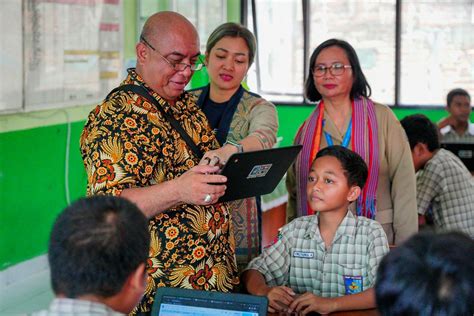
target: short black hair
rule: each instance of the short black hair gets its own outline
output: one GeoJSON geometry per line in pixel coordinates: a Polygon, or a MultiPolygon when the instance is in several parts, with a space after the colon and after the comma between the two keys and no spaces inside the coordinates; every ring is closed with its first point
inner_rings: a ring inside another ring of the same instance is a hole
{"type": "Polygon", "coordinates": [[[136,205],[126,199],[112,196],[95,196],[87,198],[81,198],[69,206],[57,217],[50,236],[48,257],[51,273],[52,287],[55,293],[64,295],[69,298],[74,298],[88,294],[104,297],[110,297],[118,293],[131,273],[137,269],[139,265],[146,262],[149,250],[150,236],[148,230],[148,222],[146,218],[136,205]]]}
{"type": "Polygon", "coordinates": [[[460,232],[448,232],[437,234],[433,232],[422,232],[414,236],[398,247],[390,251],[383,259],[378,268],[375,288],[377,307],[381,315],[443,315],[447,316],[468,315],[474,315],[474,261],[471,256],[474,252],[474,241],[468,236],[460,232]]]}
{"type": "Polygon", "coordinates": [[[323,49],[333,46],[339,47],[345,51],[351,65],[353,74],[353,85],[350,94],[351,100],[361,96],[369,98],[371,94],[371,88],[364,74],[363,74],[357,54],[354,48],[347,42],[343,40],[333,38],[321,43],[313,52],[310,58],[308,76],[305,82],[305,95],[308,100],[314,102],[321,100],[323,96],[316,90],[313,74],[313,69],[315,61],[323,49]]]}
{"type": "Polygon", "coordinates": [[[324,148],[318,152],[312,164],[319,158],[326,156],[331,156],[336,158],[340,162],[347,180],[349,187],[354,185],[358,186],[362,189],[366,182],[368,175],[368,170],[367,166],[365,162],[361,156],[355,152],[344,147],[339,145],[335,145],[324,148]]]}
{"type": "Polygon", "coordinates": [[[469,93],[465,90],[461,88],[457,88],[452,90],[447,94],[447,107],[450,107],[452,101],[455,96],[459,95],[461,96],[465,96],[469,98],[469,100],[471,99],[469,93]]]}
{"type": "Polygon", "coordinates": [[[439,132],[437,127],[429,118],[422,114],[413,114],[402,119],[400,122],[405,131],[412,150],[419,143],[426,144],[430,152],[440,148],[439,136],[439,132]]]}

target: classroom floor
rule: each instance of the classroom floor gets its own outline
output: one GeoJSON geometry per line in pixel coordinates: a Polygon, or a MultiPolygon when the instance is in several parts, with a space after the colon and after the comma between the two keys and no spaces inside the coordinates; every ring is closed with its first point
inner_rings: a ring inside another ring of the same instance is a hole
{"type": "Polygon", "coordinates": [[[4,316],[15,315],[27,315],[39,310],[46,309],[54,296],[50,284],[49,269],[46,268],[36,273],[3,287],[0,293],[0,315],[4,316]]]}

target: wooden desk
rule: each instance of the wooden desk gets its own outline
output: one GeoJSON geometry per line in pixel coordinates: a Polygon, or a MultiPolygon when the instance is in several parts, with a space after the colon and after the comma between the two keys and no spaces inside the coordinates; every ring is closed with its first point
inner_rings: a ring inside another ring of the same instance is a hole
{"type": "MultiPolygon", "coordinates": [[[[378,316],[380,315],[377,310],[378,309],[372,309],[362,310],[346,311],[336,312],[328,314],[330,316],[378,316]]],[[[296,314],[275,313],[268,313],[269,316],[274,316],[293,315],[298,315],[296,314]]],[[[318,315],[320,314],[314,313],[310,315],[318,315]]]]}

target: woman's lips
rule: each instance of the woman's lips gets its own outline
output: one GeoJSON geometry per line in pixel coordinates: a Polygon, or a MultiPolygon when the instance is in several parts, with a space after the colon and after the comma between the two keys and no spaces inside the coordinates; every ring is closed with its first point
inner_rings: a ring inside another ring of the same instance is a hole
{"type": "Polygon", "coordinates": [[[228,82],[226,81],[231,81],[233,77],[231,75],[221,74],[220,76],[222,80],[228,82]]]}
{"type": "Polygon", "coordinates": [[[329,89],[333,89],[338,85],[334,84],[326,84],[322,86],[326,87],[325,88],[329,89]]]}

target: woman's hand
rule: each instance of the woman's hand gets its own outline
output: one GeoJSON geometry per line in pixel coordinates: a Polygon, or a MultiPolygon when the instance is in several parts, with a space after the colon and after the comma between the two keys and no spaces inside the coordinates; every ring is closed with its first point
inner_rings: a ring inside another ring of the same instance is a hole
{"type": "Polygon", "coordinates": [[[232,154],[237,153],[238,149],[235,146],[227,144],[222,147],[218,149],[214,150],[207,151],[199,163],[199,165],[202,165],[219,166],[221,169],[223,165],[224,166],[227,161],[232,154]]]}
{"type": "Polygon", "coordinates": [[[325,298],[321,297],[309,292],[307,292],[302,295],[298,297],[293,301],[289,307],[290,311],[295,311],[305,315],[311,312],[317,312],[321,314],[327,314],[336,310],[336,305],[335,301],[330,298],[325,298]]]}

